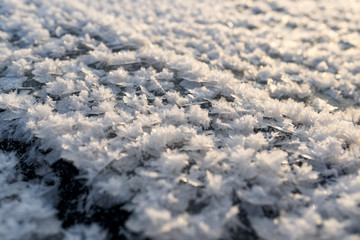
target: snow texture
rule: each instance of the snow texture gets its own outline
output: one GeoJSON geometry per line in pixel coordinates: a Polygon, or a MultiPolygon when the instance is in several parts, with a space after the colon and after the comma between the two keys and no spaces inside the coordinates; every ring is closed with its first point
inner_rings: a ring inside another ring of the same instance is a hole
{"type": "Polygon", "coordinates": [[[46,239],[95,239],[277,239],[281,240],[324,239],[360,239],[360,0],[278,1],[270,0],[236,1],[220,0],[184,1],[156,0],[0,0],[0,239],[9,240],[46,239]]]}

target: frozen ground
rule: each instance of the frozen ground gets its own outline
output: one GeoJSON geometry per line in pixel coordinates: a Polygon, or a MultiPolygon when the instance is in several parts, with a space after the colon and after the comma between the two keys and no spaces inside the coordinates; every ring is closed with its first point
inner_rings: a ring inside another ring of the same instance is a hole
{"type": "Polygon", "coordinates": [[[285,0],[242,1],[206,0],[201,1],[91,0],[0,0],[0,240],[67,239],[270,239],[360,239],[360,2],[356,0],[289,1],[285,0]]]}

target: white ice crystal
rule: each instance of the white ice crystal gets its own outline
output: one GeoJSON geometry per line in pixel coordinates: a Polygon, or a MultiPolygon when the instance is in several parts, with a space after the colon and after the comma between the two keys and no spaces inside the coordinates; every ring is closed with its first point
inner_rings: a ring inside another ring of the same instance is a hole
{"type": "Polygon", "coordinates": [[[296,239],[359,239],[360,189],[360,134],[359,123],[360,83],[359,0],[341,2],[333,0],[310,1],[272,0],[235,1],[207,0],[200,1],[62,0],[3,0],[0,5],[0,238],[7,240],[34,239],[296,239]]]}

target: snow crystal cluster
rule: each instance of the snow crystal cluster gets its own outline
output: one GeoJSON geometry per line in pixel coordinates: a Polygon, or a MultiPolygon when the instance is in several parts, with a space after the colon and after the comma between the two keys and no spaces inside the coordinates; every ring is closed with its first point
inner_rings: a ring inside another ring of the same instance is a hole
{"type": "Polygon", "coordinates": [[[0,8],[0,239],[8,240],[47,239],[61,240],[84,239],[280,239],[360,239],[360,0],[336,1],[255,0],[251,1],[205,0],[200,1],[140,0],[1,0],[0,8]]]}

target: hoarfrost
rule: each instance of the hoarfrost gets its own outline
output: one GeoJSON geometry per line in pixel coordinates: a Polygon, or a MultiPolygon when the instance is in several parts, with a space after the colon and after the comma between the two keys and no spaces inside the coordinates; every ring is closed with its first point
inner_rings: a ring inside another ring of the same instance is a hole
{"type": "Polygon", "coordinates": [[[32,239],[355,239],[359,238],[360,194],[360,115],[359,108],[360,98],[359,1],[246,1],[151,1],[29,0],[3,0],[0,7],[0,239],[32,239]]]}

